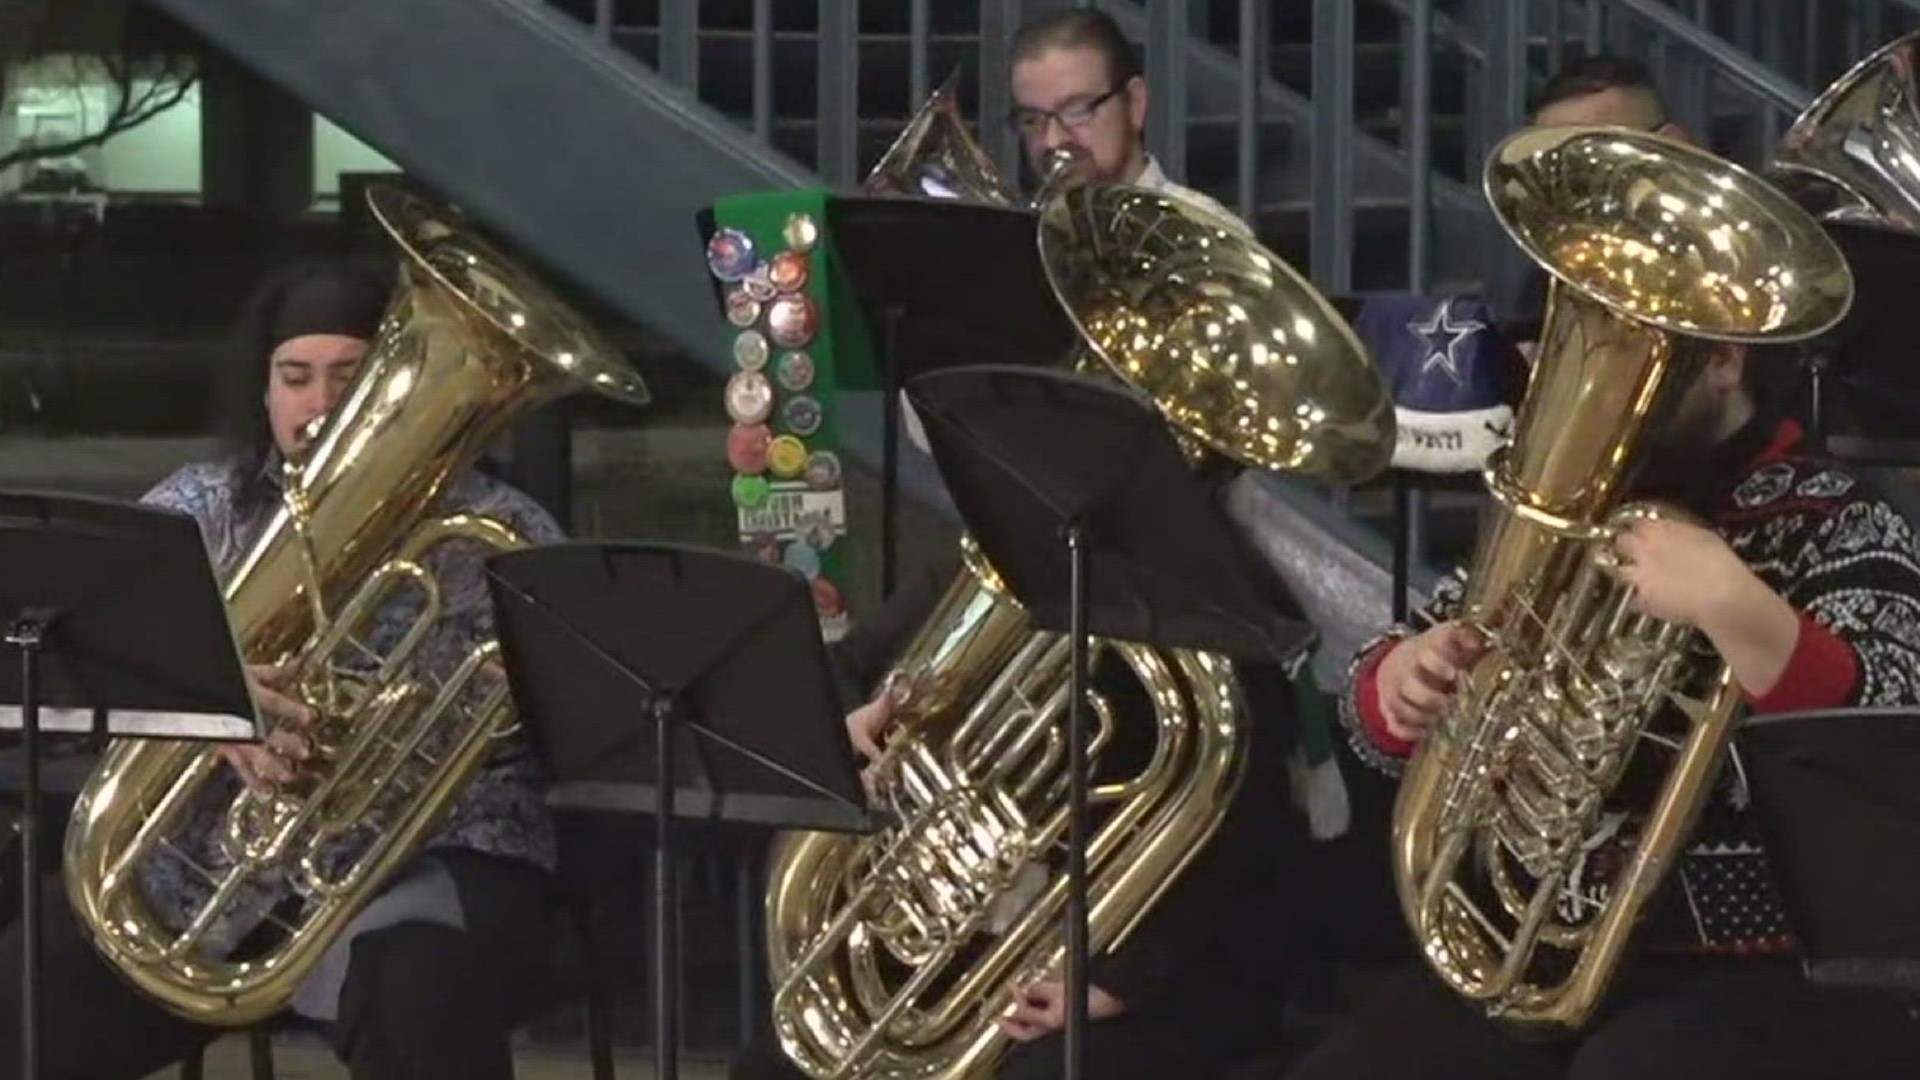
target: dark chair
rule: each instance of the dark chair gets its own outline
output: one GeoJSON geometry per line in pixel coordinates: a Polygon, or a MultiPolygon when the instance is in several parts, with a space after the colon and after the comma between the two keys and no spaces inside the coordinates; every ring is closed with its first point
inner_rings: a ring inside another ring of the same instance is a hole
{"type": "MultiPolygon", "coordinates": [[[[548,983],[536,997],[539,1004],[532,1012],[536,1017],[575,999],[584,1000],[586,1033],[593,1080],[615,1080],[613,1055],[610,988],[599,958],[603,953],[595,939],[594,921],[582,895],[564,888],[558,891],[558,915],[578,937],[582,954],[581,979],[568,978],[558,961],[548,973],[548,983]]],[[[275,1030],[285,1025],[270,1020],[248,1029],[252,1080],[275,1080],[272,1041],[275,1030]]],[[[180,1080],[204,1080],[204,1052],[197,1052],[180,1064],[180,1080]]]]}

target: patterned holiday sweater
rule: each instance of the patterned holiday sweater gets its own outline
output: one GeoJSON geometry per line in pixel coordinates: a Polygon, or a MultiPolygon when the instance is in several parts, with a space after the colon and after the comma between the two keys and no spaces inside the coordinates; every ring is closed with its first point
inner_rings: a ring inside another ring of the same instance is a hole
{"type": "MultiPolygon", "coordinates": [[[[1745,695],[1747,715],[1842,707],[1920,705],[1920,554],[1912,524],[1857,476],[1801,452],[1802,432],[1793,421],[1766,421],[1759,431],[1742,433],[1762,449],[1713,500],[1712,524],[1746,564],[1801,614],[1800,635],[1788,665],[1776,684],[1761,696],[1745,695]]],[[[1737,746],[1729,767],[1721,769],[1713,799],[1690,836],[1678,866],[1647,912],[1639,942],[1646,950],[1744,954],[1793,952],[1795,944],[1760,835],[1737,746]]],[[[1394,775],[1414,747],[1387,731],[1378,705],[1377,666],[1399,640],[1459,612],[1463,584],[1457,576],[1445,582],[1413,627],[1399,626],[1360,650],[1341,712],[1360,758],[1394,775]]],[[[1608,824],[1619,831],[1595,845],[1589,868],[1618,862],[1633,841],[1636,822],[1630,817],[1608,824]]],[[[1563,906],[1602,904],[1608,895],[1605,873],[1588,873],[1562,901],[1563,906]]],[[[1628,784],[1647,780],[1650,769],[1629,769],[1628,784]]]]}

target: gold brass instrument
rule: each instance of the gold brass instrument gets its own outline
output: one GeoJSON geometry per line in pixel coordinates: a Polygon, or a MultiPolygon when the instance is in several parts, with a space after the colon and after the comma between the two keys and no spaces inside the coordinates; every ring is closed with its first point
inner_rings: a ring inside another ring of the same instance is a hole
{"type": "Polygon", "coordinates": [[[1578,1027],[1601,1001],[1639,913],[1679,854],[1730,737],[1739,695],[1728,671],[1694,630],[1633,613],[1631,592],[1608,571],[1614,536],[1634,520],[1678,511],[1624,498],[1652,431],[1668,416],[1716,343],[1780,343],[1810,338],[1836,323],[1851,302],[1852,280],[1843,256],[1812,217],[1759,178],[1701,151],[1645,133],[1593,128],[1550,128],[1520,132],[1497,146],[1485,169],[1485,193],[1508,235],[1553,276],[1541,345],[1510,444],[1486,468],[1494,504],[1472,560],[1462,618],[1489,642],[1483,657],[1463,676],[1454,706],[1424,741],[1401,784],[1395,812],[1393,858],[1402,909],[1429,964],[1449,986],[1494,1014],[1524,1025],[1578,1027]],[[1586,860],[1623,808],[1616,789],[1634,752],[1672,748],[1657,791],[1634,847],[1613,872],[1586,860]],[[1681,730],[1666,733],[1670,705],[1682,716],[1681,730]]]}
{"type": "Polygon", "coordinates": [[[1023,199],[1004,181],[996,165],[967,129],[959,111],[956,89],[960,73],[957,68],[916,112],[864,180],[861,189],[866,194],[912,196],[954,200],[992,205],[1036,208],[1044,204],[1054,191],[1077,178],[1077,169],[1085,162],[1081,151],[1071,145],[1050,149],[1038,164],[1043,186],[1029,199],[1023,199]]]}
{"type": "Polygon", "coordinates": [[[957,92],[960,70],[956,68],[919,108],[862,183],[863,193],[955,199],[993,205],[1016,205],[1022,201],[1002,178],[996,165],[969,132],[960,113],[957,92]]]}
{"type": "Polygon", "coordinates": [[[1891,41],[1842,75],[1805,110],[1783,136],[1769,168],[1770,178],[1823,219],[1889,227],[1920,234],[1920,31],[1891,41]]]}
{"type": "MultiPolygon", "coordinates": [[[[955,1080],[987,1073],[1006,1047],[994,1020],[1009,1006],[1008,985],[1057,971],[1063,960],[1064,875],[1050,872],[1066,828],[1069,641],[1064,635],[1035,632],[974,547],[965,544],[966,566],[895,666],[896,728],[873,774],[879,804],[895,822],[870,837],[794,832],[779,838],[771,864],[767,908],[774,1025],[787,1057],[818,1080],[955,1080]]],[[[1199,206],[1139,188],[1087,183],[1056,186],[1039,212],[1039,245],[1052,286],[1098,364],[1148,395],[1179,432],[1251,466],[1354,479],[1385,467],[1395,438],[1388,391],[1352,331],[1285,263],[1199,206]]],[[[1144,687],[1157,740],[1138,773],[1092,785],[1096,817],[1088,854],[1090,948],[1097,954],[1117,948],[1218,826],[1238,782],[1249,736],[1230,661],[1216,655],[1097,640],[1092,648],[1144,687]]],[[[1096,759],[1110,751],[1115,733],[1111,703],[1095,696],[1088,744],[1096,759]]]]}
{"type": "Polygon", "coordinates": [[[268,794],[240,789],[214,749],[200,742],[115,741],[77,798],[65,845],[68,893],[83,925],[109,963],[163,1006],[198,1023],[244,1025],[280,1011],[341,930],[431,833],[514,719],[502,681],[483,672],[499,648],[493,641],[463,657],[451,670],[425,671],[418,650],[431,639],[443,602],[427,560],[451,542],[505,550],[525,544],[506,524],[470,513],[429,519],[435,500],[515,418],[571,389],[588,389],[636,404],[647,402],[646,387],[613,347],[538,284],[461,224],[413,196],[381,187],[368,194],[374,214],[401,249],[403,277],[354,386],[320,428],[309,452],[284,470],[284,502],[223,583],[225,603],[244,660],[294,665],[293,692],[317,713],[296,781],[268,794]],[[220,847],[206,878],[208,896],[186,926],[169,926],[144,896],[139,873],[147,858],[178,857],[169,839],[184,823],[211,818],[220,847]],[[273,914],[284,933],[265,952],[229,959],[215,932],[256,884],[290,883],[305,902],[298,915],[273,914]],[[373,620],[389,602],[415,602],[419,617],[384,654],[374,654],[373,620]]]}

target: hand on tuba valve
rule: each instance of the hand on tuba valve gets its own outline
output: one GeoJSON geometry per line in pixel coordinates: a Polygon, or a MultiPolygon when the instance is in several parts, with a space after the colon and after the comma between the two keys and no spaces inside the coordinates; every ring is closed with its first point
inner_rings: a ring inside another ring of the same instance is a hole
{"type": "Polygon", "coordinates": [[[1484,639],[1472,626],[1449,620],[1432,627],[1392,649],[1380,663],[1377,682],[1381,713],[1389,734],[1409,744],[1418,742],[1452,705],[1460,680],[1487,647],[1484,639]]]}
{"type": "Polygon", "coordinates": [[[276,726],[260,744],[223,744],[218,747],[219,756],[231,767],[250,791],[265,794],[294,780],[296,764],[308,757],[310,746],[301,731],[312,721],[313,710],[287,694],[295,671],[286,665],[250,664],[245,669],[246,680],[257,709],[276,726]]]}

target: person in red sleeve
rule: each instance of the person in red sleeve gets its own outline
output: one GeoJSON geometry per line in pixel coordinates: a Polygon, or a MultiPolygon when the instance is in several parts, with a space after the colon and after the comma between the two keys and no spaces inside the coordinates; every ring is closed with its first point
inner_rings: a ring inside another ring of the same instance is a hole
{"type": "MultiPolygon", "coordinates": [[[[1450,990],[1418,962],[1387,977],[1351,1018],[1285,1074],[1288,1080],[1560,1080],[1805,1078],[1848,1080],[1920,1074],[1920,1025],[1906,1006],[1890,997],[1815,988],[1805,981],[1736,757],[1636,932],[1634,947],[1599,1014],[1574,1036],[1548,1041],[1523,1039],[1450,990]]],[[[1724,346],[1646,452],[1634,493],[1688,507],[1712,528],[1671,521],[1642,522],[1617,540],[1623,578],[1635,587],[1639,610],[1699,629],[1729,666],[1750,713],[1856,706],[1920,706],[1920,554],[1912,525],[1861,478],[1803,452],[1800,427],[1761,406],[1747,384],[1745,349],[1724,346]]],[[[1400,626],[1359,653],[1345,715],[1357,751],[1369,762],[1394,773],[1447,708],[1460,677],[1485,647],[1474,631],[1458,620],[1459,581],[1451,580],[1424,613],[1423,630],[1400,626]]],[[[1629,849],[1635,824],[1630,818],[1611,820],[1612,838],[1595,837],[1598,851],[1629,849]]],[[[1588,883],[1581,899],[1604,900],[1604,886],[1588,883]]]]}

